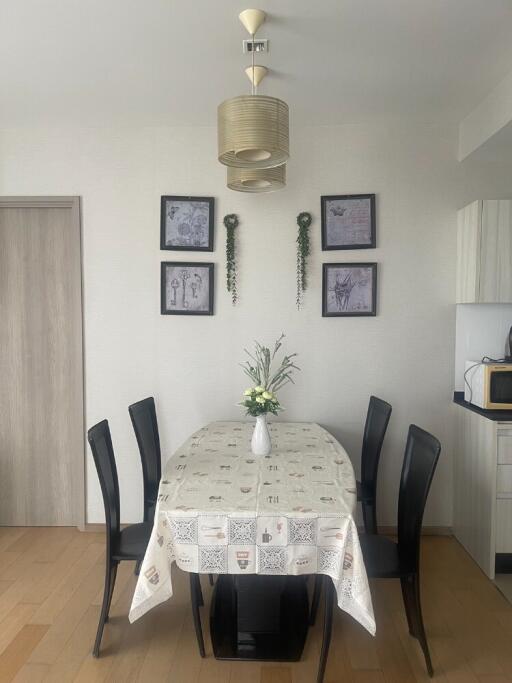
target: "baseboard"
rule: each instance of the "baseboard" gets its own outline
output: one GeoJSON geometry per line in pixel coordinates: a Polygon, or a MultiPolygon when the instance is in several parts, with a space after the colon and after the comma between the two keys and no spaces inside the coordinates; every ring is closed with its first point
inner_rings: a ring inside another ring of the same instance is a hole
{"type": "MultiPolygon", "coordinates": [[[[86,523],[82,529],[79,530],[86,532],[101,533],[105,533],[106,525],[103,523],[86,523]]],[[[121,524],[120,527],[122,529],[128,526],[128,524],[121,524]]]]}
{"type": "MultiPolygon", "coordinates": [[[[446,526],[422,526],[422,535],[427,536],[453,536],[453,531],[452,527],[446,526]]],[[[379,534],[389,536],[397,536],[397,526],[379,526],[378,529],[379,534]]]]}

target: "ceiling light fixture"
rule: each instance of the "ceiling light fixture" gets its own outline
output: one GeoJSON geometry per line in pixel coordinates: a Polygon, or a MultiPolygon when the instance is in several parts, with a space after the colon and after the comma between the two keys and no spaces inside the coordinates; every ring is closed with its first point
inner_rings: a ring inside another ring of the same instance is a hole
{"type": "Polygon", "coordinates": [[[286,184],[286,163],[276,167],[265,169],[256,169],[227,167],[227,185],[229,189],[237,191],[252,193],[257,193],[272,192],[283,188],[286,184]]]}
{"type": "MultiPolygon", "coordinates": [[[[251,83],[251,95],[235,97],[221,103],[218,108],[218,160],[230,169],[261,170],[282,167],[289,157],[289,114],[288,105],[280,99],[257,94],[257,88],[268,72],[266,67],[254,64],[254,50],[252,50],[252,64],[245,71],[251,83]]],[[[269,191],[285,185],[285,171],[284,167],[266,177],[253,175],[229,172],[228,186],[243,191],[269,191]]],[[[256,33],[267,17],[262,10],[248,9],[239,14],[240,20],[254,41],[256,33]]]]}

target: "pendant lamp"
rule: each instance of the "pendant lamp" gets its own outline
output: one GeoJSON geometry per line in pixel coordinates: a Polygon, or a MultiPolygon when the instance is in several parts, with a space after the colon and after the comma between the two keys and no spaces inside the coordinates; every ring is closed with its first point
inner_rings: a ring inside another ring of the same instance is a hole
{"type": "Polygon", "coordinates": [[[245,70],[252,84],[252,94],[235,97],[222,102],[218,108],[218,158],[221,163],[229,167],[243,169],[267,169],[281,166],[289,159],[289,109],[285,102],[277,98],[257,94],[257,87],[267,72],[267,68],[254,64],[254,35],[265,20],[265,13],[261,10],[249,9],[241,13],[239,18],[252,37],[252,65],[245,70]]]}
{"type": "Polygon", "coordinates": [[[229,189],[242,192],[255,193],[259,193],[272,192],[283,188],[286,184],[286,164],[266,169],[239,168],[227,167],[227,185],[229,189]]]}

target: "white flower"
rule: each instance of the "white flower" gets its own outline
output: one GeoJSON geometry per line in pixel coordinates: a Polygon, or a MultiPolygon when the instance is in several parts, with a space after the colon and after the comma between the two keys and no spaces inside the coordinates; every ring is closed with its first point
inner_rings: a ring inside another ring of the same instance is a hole
{"type": "Polygon", "coordinates": [[[272,394],[269,392],[267,391],[265,391],[262,393],[262,397],[267,400],[268,400],[272,399],[272,394]]]}
{"type": "Polygon", "coordinates": [[[259,396],[255,398],[256,402],[260,404],[264,404],[265,403],[265,399],[260,396],[259,396]]]}
{"type": "Polygon", "coordinates": [[[251,396],[253,394],[254,390],[255,389],[249,388],[245,390],[244,393],[245,396],[251,396]]]}
{"type": "Polygon", "coordinates": [[[254,389],[255,392],[259,394],[263,393],[265,391],[264,387],[260,386],[256,386],[254,389]]]}

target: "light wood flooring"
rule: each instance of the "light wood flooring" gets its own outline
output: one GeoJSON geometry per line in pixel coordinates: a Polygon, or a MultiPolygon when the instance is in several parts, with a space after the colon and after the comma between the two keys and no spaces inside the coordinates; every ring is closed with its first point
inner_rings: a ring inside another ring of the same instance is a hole
{"type": "MultiPolygon", "coordinates": [[[[35,683],[42,681],[69,682],[130,681],[188,683],[306,683],[315,682],[322,626],[321,614],[315,628],[310,631],[302,662],[290,664],[219,662],[213,658],[208,637],[208,604],[202,611],[208,658],[199,658],[189,609],[187,576],[175,569],[175,596],[131,626],[126,618],[135,584],[132,563],[121,563],[109,622],[105,627],[100,660],[93,659],[90,653],[96,629],[102,593],[104,540],[102,533],[82,533],[70,528],[0,528],[0,682],[35,683]]],[[[512,607],[484,575],[455,540],[448,537],[424,537],[422,554],[424,615],[437,680],[446,683],[512,683],[512,607]]],[[[336,608],[333,638],[325,683],[394,683],[428,681],[420,649],[407,632],[398,581],[380,580],[371,583],[377,622],[377,635],[374,639],[348,616],[336,608]]],[[[207,604],[211,589],[204,579],[203,590],[207,604]]]]}

